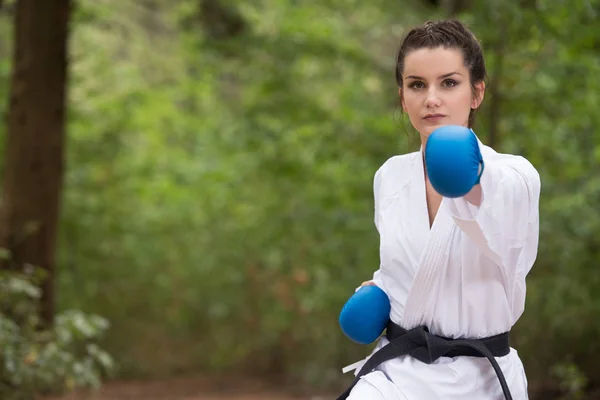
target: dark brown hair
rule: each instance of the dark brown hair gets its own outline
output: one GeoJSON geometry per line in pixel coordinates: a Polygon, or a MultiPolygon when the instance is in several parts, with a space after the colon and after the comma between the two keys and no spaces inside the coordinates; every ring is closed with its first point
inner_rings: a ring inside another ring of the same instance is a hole
{"type": "MultiPolygon", "coordinates": [[[[462,51],[465,65],[469,71],[472,90],[475,94],[475,84],[484,81],[487,76],[485,64],[481,45],[475,36],[462,22],[452,19],[447,20],[433,21],[428,21],[421,25],[413,28],[406,34],[398,51],[396,65],[396,81],[399,88],[402,88],[403,82],[402,73],[404,69],[404,63],[406,55],[411,51],[423,48],[435,48],[439,47],[450,48],[455,48],[462,51]]],[[[468,126],[471,127],[474,121],[474,110],[470,110],[468,126]]]]}

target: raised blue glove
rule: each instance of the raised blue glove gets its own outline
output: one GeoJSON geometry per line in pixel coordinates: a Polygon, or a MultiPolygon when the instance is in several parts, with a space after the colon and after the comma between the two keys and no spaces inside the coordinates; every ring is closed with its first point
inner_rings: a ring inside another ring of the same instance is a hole
{"type": "Polygon", "coordinates": [[[478,144],[477,138],[472,130],[462,126],[448,125],[439,128],[432,132],[427,141],[425,152],[425,162],[430,182],[436,191],[444,197],[454,198],[464,196],[479,182],[484,167],[483,160],[478,144]]]}
{"type": "Polygon", "coordinates": [[[340,314],[339,323],[344,334],[353,341],[362,344],[369,344],[375,341],[382,333],[386,327],[389,320],[389,315],[391,307],[389,299],[385,292],[375,285],[368,285],[362,287],[348,299],[340,314]]]}

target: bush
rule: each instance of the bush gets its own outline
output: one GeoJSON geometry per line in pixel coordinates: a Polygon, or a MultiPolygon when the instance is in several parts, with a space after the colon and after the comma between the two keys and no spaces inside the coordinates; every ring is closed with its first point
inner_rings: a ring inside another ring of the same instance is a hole
{"type": "Polygon", "coordinates": [[[110,374],[115,369],[112,357],[100,348],[96,342],[109,327],[108,321],[96,315],[87,315],[77,310],[66,311],[56,316],[53,327],[46,329],[42,326],[38,313],[38,306],[41,293],[39,285],[44,276],[38,269],[32,269],[27,273],[19,273],[11,271],[0,271],[0,398],[7,400],[31,399],[40,394],[56,394],[71,391],[77,388],[99,388],[102,377],[110,374]]]}

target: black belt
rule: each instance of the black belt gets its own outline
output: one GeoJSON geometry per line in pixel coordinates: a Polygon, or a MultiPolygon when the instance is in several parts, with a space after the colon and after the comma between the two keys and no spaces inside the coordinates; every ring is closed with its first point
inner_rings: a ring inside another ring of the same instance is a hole
{"type": "Polygon", "coordinates": [[[400,356],[409,355],[425,363],[430,364],[442,356],[449,357],[463,356],[486,357],[490,362],[498,378],[506,400],[513,400],[503,373],[495,359],[509,354],[510,349],[508,332],[482,339],[448,339],[431,334],[426,327],[420,326],[408,331],[390,321],[387,326],[386,337],[390,342],[370,357],[360,370],[351,385],[337,400],[345,400],[360,378],[373,370],[382,363],[400,356]]]}

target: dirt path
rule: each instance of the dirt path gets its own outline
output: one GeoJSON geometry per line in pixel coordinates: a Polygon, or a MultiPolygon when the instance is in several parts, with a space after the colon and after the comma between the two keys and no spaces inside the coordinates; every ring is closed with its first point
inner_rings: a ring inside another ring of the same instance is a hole
{"type": "Polygon", "coordinates": [[[46,398],[43,400],[171,400],[314,400],[330,400],[336,398],[333,395],[329,396],[313,394],[309,395],[298,395],[289,390],[278,388],[273,384],[249,378],[213,377],[189,377],[158,381],[137,381],[113,382],[105,384],[100,391],[93,393],[77,393],[66,396],[46,398]]]}
{"type": "MultiPolygon", "coordinates": [[[[95,393],[77,393],[66,396],[45,398],[39,400],[334,400],[339,393],[332,394],[314,393],[300,395],[289,389],[284,389],[280,385],[246,377],[222,376],[217,377],[196,376],[153,381],[131,381],[111,382],[104,385],[101,390],[95,393]]],[[[551,389],[552,385],[548,384],[542,388],[532,384],[530,395],[531,400],[548,400],[564,398],[555,390],[551,389]]],[[[600,389],[582,396],[581,400],[600,400],[600,389]]]]}

